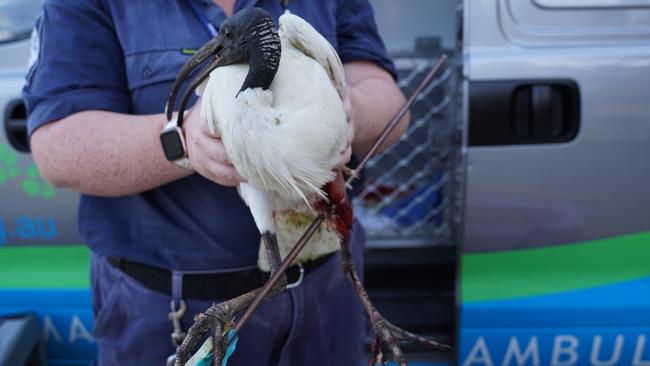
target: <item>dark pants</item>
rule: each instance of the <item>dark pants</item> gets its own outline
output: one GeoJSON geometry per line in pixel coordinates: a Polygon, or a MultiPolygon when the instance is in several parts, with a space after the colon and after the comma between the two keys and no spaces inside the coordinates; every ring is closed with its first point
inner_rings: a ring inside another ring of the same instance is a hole
{"type": "MultiPolygon", "coordinates": [[[[348,279],[342,274],[340,264],[340,252],[336,254],[315,270],[306,275],[302,284],[264,303],[242,330],[236,351],[228,363],[233,366],[294,365],[364,365],[363,343],[365,319],[361,304],[348,279]]],[[[92,254],[91,271],[95,319],[94,333],[99,349],[97,364],[101,366],[165,365],[165,359],[175,351],[171,341],[172,324],[169,319],[171,296],[150,290],[112,266],[105,258],[92,254]]],[[[205,311],[214,301],[184,299],[188,307],[182,322],[183,330],[187,330],[192,323],[194,314],[205,311]]],[[[362,256],[365,234],[360,226],[356,225],[351,242],[356,268],[362,268],[362,256]]]]}

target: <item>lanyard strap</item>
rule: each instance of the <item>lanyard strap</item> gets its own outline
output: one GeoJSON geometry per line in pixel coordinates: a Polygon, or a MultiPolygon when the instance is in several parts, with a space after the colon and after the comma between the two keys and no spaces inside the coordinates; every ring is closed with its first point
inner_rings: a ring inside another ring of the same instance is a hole
{"type": "Polygon", "coordinates": [[[195,0],[187,0],[188,4],[196,16],[200,21],[211,37],[216,37],[218,33],[216,28],[207,18],[202,10],[198,8],[195,0]]]}
{"type": "MultiPolygon", "coordinates": [[[[198,6],[195,0],[187,0],[187,2],[190,7],[195,15],[200,21],[211,37],[216,37],[218,34],[217,28],[209,21],[202,10],[198,6]]],[[[281,3],[283,10],[287,11],[289,0],[281,0],[281,3]]]]}

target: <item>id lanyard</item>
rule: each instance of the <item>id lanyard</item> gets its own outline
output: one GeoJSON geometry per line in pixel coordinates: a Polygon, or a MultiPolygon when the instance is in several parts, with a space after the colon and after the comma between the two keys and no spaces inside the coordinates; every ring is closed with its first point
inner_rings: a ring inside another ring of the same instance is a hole
{"type": "MultiPolygon", "coordinates": [[[[211,37],[215,37],[218,35],[218,31],[216,27],[209,21],[202,10],[198,6],[195,0],[187,0],[187,2],[190,7],[195,15],[199,20],[210,35],[211,37]]],[[[280,0],[282,6],[284,12],[288,9],[289,0],[280,0]]]]}
{"type": "Polygon", "coordinates": [[[195,15],[200,21],[206,30],[207,30],[211,37],[216,37],[218,34],[216,27],[209,21],[202,10],[198,8],[198,5],[195,0],[187,0],[187,2],[190,7],[195,15]]]}

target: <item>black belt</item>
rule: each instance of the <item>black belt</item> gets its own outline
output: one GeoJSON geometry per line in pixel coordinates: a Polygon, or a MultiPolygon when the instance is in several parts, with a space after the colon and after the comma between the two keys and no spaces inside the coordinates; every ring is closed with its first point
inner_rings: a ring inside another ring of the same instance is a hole
{"type": "MultiPolygon", "coordinates": [[[[188,274],[183,276],[183,299],[209,300],[227,300],[263,286],[270,274],[255,268],[241,271],[204,274],[188,274]]],[[[110,264],[151,290],[171,295],[172,279],[172,271],[112,256],[107,257],[110,264]]],[[[303,276],[316,269],[327,261],[333,254],[329,254],[317,259],[305,262],[300,265],[293,265],[286,270],[288,284],[299,283],[303,276]]]]}

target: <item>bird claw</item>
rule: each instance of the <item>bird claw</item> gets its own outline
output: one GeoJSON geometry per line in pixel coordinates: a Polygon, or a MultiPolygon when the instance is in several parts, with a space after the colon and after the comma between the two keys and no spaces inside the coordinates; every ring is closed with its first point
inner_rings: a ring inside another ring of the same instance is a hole
{"type": "MultiPolygon", "coordinates": [[[[227,351],[231,341],[229,333],[235,326],[235,315],[249,306],[258,294],[260,289],[256,289],[229,300],[211,306],[204,313],[200,313],[195,316],[194,323],[189,329],[181,345],[177,347],[175,366],[184,366],[190,358],[192,352],[205,334],[209,332],[209,336],[212,340],[214,349],[214,366],[221,366],[222,360],[230,352],[223,352],[227,351]]],[[[268,299],[276,296],[284,290],[286,285],[286,275],[282,277],[265,297],[268,299]]],[[[236,337],[235,333],[232,338],[236,337]]]]}
{"type": "Polygon", "coordinates": [[[189,329],[185,338],[182,343],[177,349],[175,366],[184,366],[190,358],[192,352],[203,337],[207,332],[212,340],[214,351],[214,366],[221,366],[222,359],[224,356],[224,351],[229,347],[229,341],[226,336],[230,330],[234,328],[234,318],[237,313],[250,305],[258,290],[254,290],[230,300],[217,304],[212,305],[204,313],[200,313],[195,316],[194,323],[189,329]]]}
{"type": "Polygon", "coordinates": [[[386,356],[383,351],[384,345],[391,352],[395,361],[401,366],[409,366],[399,346],[398,341],[404,341],[417,343],[426,347],[436,349],[447,351],[451,351],[452,347],[414,334],[396,326],[386,320],[377,310],[372,303],[355,268],[350,252],[348,241],[342,241],[341,245],[342,263],[342,269],[351,282],[363,305],[370,322],[373,334],[373,340],[369,365],[374,365],[378,364],[382,365],[386,363],[386,356]]]}
{"type": "Polygon", "coordinates": [[[446,351],[451,351],[452,347],[409,332],[390,323],[371,305],[370,314],[371,312],[370,321],[373,334],[373,344],[371,348],[371,355],[369,365],[384,365],[387,361],[386,354],[382,351],[385,346],[392,354],[395,361],[401,366],[407,366],[408,364],[398,342],[401,341],[417,343],[425,347],[446,351]]]}
{"type": "Polygon", "coordinates": [[[371,346],[370,358],[368,362],[368,366],[382,365],[386,364],[387,360],[381,346],[381,342],[379,338],[373,335],[371,346]]]}
{"type": "MultiPolygon", "coordinates": [[[[358,170],[349,168],[348,166],[343,166],[342,168],[343,174],[347,177],[353,177],[355,181],[359,179],[359,174],[358,170]]],[[[346,188],[348,189],[352,189],[352,188],[351,184],[346,183],[346,188]]]]}
{"type": "Polygon", "coordinates": [[[216,304],[207,309],[205,313],[200,313],[195,316],[194,321],[181,345],[177,349],[175,366],[184,366],[190,358],[191,353],[206,333],[208,333],[214,348],[214,365],[217,366],[221,365],[221,360],[223,353],[223,349],[227,347],[225,343],[224,332],[232,327],[234,318],[233,314],[226,316],[227,306],[225,302],[220,304],[216,304]]]}

